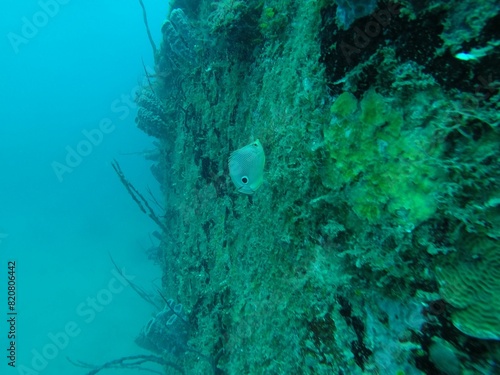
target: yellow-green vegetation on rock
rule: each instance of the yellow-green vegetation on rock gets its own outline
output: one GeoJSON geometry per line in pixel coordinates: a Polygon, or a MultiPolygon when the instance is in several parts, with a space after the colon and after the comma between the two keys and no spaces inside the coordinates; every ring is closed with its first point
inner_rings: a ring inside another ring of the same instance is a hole
{"type": "Polygon", "coordinates": [[[435,137],[442,137],[434,123],[426,124],[404,119],[414,107],[401,108],[396,100],[391,101],[370,89],[359,102],[349,91],[341,94],[331,107],[332,121],[324,129],[325,144],[330,156],[328,166],[324,169],[323,180],[324,184],[333,189],[347,188],[353,210],[362,218],[371,223],[390,221],[410,229],[428,219],[433,215],[437,207],[436,194],[440,187],[442,169],[434,161],[443,154],[443,143],[435,137]]]}
{"type": "Polygon", "coordinates": [[[443,298],[453,306],[452,319],[454,326],[467,335],[478,338],[500,340],[500,247],[498,242],[484,238],[471,240],[463,245],[470,253],[468,257],[444,266],[438,269],[438,278],[440,285],[440,292],[443,298]]]}
{"type": "Polygon", "coordinates": [[[246,1],[236,0],[219,0],[211,3],[213,10],[208,17],[208,21],[212,32],[217,32],[222,30],[226,28],[234,27],[239,20],[242,15],[246,12],[248,6],[246,1]]]}
{"type": "Polygon", "coordinates": [[[261,16],[259,24],[259,28],[262,34],[268,39],[272,39],[276,37],[284,31],[288,20],[288,12],[281,10],[279,13],[275,8],[269,7],[264,7],[261,16]]]}

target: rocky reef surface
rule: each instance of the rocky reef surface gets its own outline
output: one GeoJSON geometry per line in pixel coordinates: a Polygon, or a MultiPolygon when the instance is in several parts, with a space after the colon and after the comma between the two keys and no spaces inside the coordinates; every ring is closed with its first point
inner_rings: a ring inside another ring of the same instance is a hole
{"type": "Polygon", "coordinates": [[[138,96],[138,127],[158,139],[160,152],[154,170],[165,194],[165,228],[158,257],[164,271],[163,286],[165,293],[181,303],[190,329],[186,344],[197,351],[164,354],[191,374],[209,373],[209,361],[199,359],[198,352],[214,359],[218,374],[488,374],[500,372],[500,144],[499,123],[500,15],[498,1],[428,1],[228,0],[210,1],[176,0],[162,29],[163,41],[156,54],[156,73],[138,96]],[[227,163],[231,152],[259,138],[266,153],[265,182],[253,196],[239,194],[230,181],[227,163]]]}

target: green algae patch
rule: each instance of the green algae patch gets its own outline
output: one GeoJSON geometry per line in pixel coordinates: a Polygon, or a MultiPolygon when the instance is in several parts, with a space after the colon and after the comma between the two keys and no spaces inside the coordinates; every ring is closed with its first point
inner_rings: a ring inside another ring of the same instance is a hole
{"type": "Polygon", "coordinates": [[[368,126],[375,127],[381,126],[387,119],[388,121],[387,114],[391,111],[386,104],[383,97],[375,92],[374,90],[369,90],[366,94],[360,104],[361,106],[360,122],[368,126]]]}
{"type": "Polygon", "coordinates": [[[428,219],[434,214],[437,207],[435,195],[439,188],[440,174],[441,169],[432,161],[442,153],[442,147],[434,141],[437,129],[431,124],[427,126],[416,123],[405,124],[404,118],[405,110],[411,111],[411,108],[398,108],[386,98],[373,90],[369,90],[359,102],[351,93],[342,93],[331,107],[331,112],[334,116],[324,131],[325,143],[330,157],[322,177],[324,185],[333,189],[346,189],[353,211],[361,218],[373,224],[386,219],[396,224],[411,228],[428,219]]]}
{"type": "Polygon", "coordinates": [[[358,106],[358,102],[355,96],[349,92],[344,92],[336,100],[331,107],[331,113],[344,118],[352,114],[356,111],[358,106]]]}

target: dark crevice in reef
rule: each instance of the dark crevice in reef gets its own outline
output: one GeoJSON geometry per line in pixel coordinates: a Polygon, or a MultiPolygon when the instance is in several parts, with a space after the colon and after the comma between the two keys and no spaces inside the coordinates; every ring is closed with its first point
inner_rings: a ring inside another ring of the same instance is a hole
{"type": "Polygon", "coordinates": [[[366,347],[363,341],[364,340],[365,328],[363,321],[358,317],[357,317],[352,314],[352,306],[346,298],[342,296],[338,295],[337,297],[337,301],[341,307],[339,312],[345,319],[347,324],[352,327],[358,339],[351,342],[351,350],[354,356],[355,361],[358,366],[364,371],[364,364],[368,357],[372,355],[372,351],[366,347]]]}
{"type": "MultiPolygon", "coordinates": [[[[415,19],[410,20],[407,15],[400,15],[400,6],[389,2],[379,2],[378,8],[369,16],[358,19],[346,31],[338,28],[335,17],[337,5],[326,7],[322,10],[321,57],[320,61],[325,65],[330,88],[334,94],[339,94],[342,86],[334,84],[359,65],[364,64],[384,46],[393,47],[398,64],[412,61],[423,67],[424,72],[432,75],[435,80],[446,89],[458,89],[462,91],[474,92],[481,89],[481,83],[497,70],[494,57],[488,56],[473,64],[457,59],[447,48],[440,56],[438,51],[443,47],[444,42],[441,36],[443,32],[443,20],[447,15],[447,11],[440,7],[432,11],[418,13],[415,19]]],[[[480,35],[488,35],[488,39],[474,39],[464,45],[464,52],[485,46],[488,40],[500,39],[500,16],[491,18],[485,28],[488,32],[480,35]]],[[[363,67],[363,76],[358,85],[356,94],[361,94],[376,83],[378,68],[385,63],[380,57],[379,61],[373,61],[371,65],[363,67]]]]}

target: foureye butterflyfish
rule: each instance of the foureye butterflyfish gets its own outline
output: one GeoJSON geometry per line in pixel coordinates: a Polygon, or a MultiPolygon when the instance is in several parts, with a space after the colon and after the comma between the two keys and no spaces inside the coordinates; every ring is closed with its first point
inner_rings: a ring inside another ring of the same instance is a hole
{"type": "Polygon", "coordinates": [[[228,164],[230,177],[239,192],[245,194],[251,195],[263,184],[263,175],[265,160],[265,155],[263,147],[258,139],[250,144],[239,149],[231,153],[228,164]]]}

